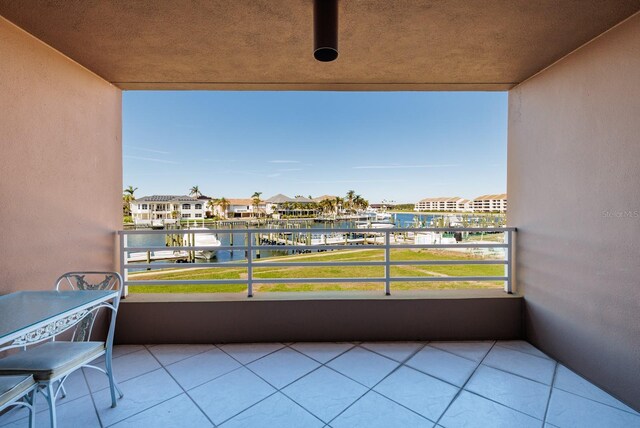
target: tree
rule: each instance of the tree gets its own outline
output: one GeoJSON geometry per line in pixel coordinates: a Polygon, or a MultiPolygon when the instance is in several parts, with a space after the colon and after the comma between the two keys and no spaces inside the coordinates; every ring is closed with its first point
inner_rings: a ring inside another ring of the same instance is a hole
{"type": "Polygon", "coordinates": [[[224,197],[220,197],[222,198],[215,199],[211,201],[215,204],[212,206],[219,206],[221,210],[222,214],[222,217],[227,217],[227,209],[229,208],[230,204],[228,200],[224,197]]]}
{"type": "Polygon", "coordinates": [[[202,194],[199,189],[199,187],[198,185],[194,185],[190,190],[189,196],[190,195],[196,198],[198,198],[203,195],[202,194]]]}
{"type": "Polygon", "coordinates": [[[123,215],[126,216],[130,216],[131,214],[130,204],[135,198],[134,194],[135,192],[138,188],[134,188],[130,185],[125,189],[123,191],[123,215]]]}
{"type": "Polygon", "coordinates": [[[349,209],[353,209],[353,203],[355,196],[355,191],[353,190],[349,190],[346,195],[347,205],[347,206],[349,209]]]}
{"type": "Polygon", "coordinates": [[[255,212],[257,217],[259,217],[259,206],[261,201],[260,197],[262,193],[263,192],[254,192],[251,198],[253,203],[254,211],[255,212]]]}
{"type": "Polygon", "coordinates": [[[360,195],[356,195],[353,199],[352,203],[355,209],[366,209],[369,205],[367,200],[366,200],[360,195]]]}

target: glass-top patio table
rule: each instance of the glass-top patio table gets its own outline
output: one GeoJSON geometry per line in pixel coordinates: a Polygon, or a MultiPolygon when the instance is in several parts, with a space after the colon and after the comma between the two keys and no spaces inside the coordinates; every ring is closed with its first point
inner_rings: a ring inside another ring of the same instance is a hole
{"type": "Polygon", "coordinates": [[[118,295],[118,290],[97,291],[99,290],[83,291],[22,291],[0,296],[0,349],[4,343],[9,347],[24,346],[52,337],[79,322],[91,309],[100,304],[115,299],[118,295]]]}

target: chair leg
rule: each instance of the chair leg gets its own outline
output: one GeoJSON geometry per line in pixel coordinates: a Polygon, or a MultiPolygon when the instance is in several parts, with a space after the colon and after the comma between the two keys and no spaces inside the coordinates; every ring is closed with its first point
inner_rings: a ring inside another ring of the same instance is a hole
{"type": "Polygon", "coordinates": [[[108,355],[105,359],[105,363],[106,373],[109,380],[111,398],[112,402],[112,408],[115,408],[117,406],[116,391],[118,392],[119,398],[123,398],[124,395],[116,383],[113,375],[112,360],[108,355]]]}
{"type": "Polygon", "coordinates": [[[36,408],[36,397],[38,388],[36,387],[24,398],[28,401],[26,402],[31,406],[29,409],[29,428],[35,428],[36,408]]]}
{"type": "Polygon", "coordinates": [[[49,405],[49,412],[50,416],[51,428],[56,428],[57,424],[55,401],[56,398],[55,389],[52,382],[46,385],[47,392],[45,396],[49,405]]]}
{"type": "Polygon", "coordinates": [[[59,389],[60,387],[60,392],[61,398],[66,398],[66,391],[64,386],[62,382],[63,382],[61,379],[59,389]]]}

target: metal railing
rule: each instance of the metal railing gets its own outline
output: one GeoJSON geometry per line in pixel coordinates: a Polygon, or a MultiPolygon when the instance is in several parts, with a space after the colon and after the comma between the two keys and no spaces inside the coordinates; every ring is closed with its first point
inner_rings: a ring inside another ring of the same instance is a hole
{"type": "Polygon", "coordinates": [[[202,230],[180,229],[154,230],[130,230],[118,231],[120,246],[120,271],[124,279],[124,286],[188,284],[196,285],[235,284],[246,284],[248,297],[253,297],[253,284],[340,283],[381,283],[385,294],[390,295],[392,282],[427,282],[504,281],[504,291],[511,294],[514,288],[513,262],[514,254],[513,240],[516,229],[512,227],[490,228],[457,228],[387,228],[381,229],[337,228],[312,228],[212,229],[202,230]],[[377,277],[273,278],[256,278],[254,267],[320,267],[383,266],[384,275],[377,277]],[[261,250],[304,252],[316,250],[341,250],[346,249],[372,249],[383,250],[383,261],[300,261],[290,262],[257,260],[261,250]],[[247,268],[247,279],[225,279],[135,280],[129,279],[129,270],[176,268],[231,268],[247,268]],[[392,276],[391,268],[395,266],[409,266],[414,265],[504,265],[504,276],[392,276]],[[494,252],[498,250],[504,253],[502,258],[450,260],[392,260],[392,252],[396,249],[444,249],[494,252]],[[219,251],[245,251],[245,262],[207,262],[176,264],[161,261],[153,262],[152,254],[159,252],[178,254],[172,259],[183,258],[193,262],[195,252],[212,250],[219,251]],[[470,234],[481,233],[504,233],[503,242],[484,241],[480,242],[447,242],[416,243],[418,236],[444,234],[470,234]],[[130,246],[128,237],[132,235],[185,235],[186,244],[169,246],[130,246]],[[188,235],[197,234],[233,235],[241,234],[245,235],[242,245],[231,245],[207,246],[197,246],[194,239],[187,239],[188,235]],[[335,236],[343,233],[345,242],[319,243],[316,236],[335,236]],[[146,263],[132,261],[131,254],[147,254],[146,263]]]}

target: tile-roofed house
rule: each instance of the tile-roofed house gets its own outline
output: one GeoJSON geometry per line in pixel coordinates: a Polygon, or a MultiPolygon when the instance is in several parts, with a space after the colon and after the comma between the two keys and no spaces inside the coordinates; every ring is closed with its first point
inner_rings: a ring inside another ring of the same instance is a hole
{"type": "Polygon", "coordinates": [[[150,223],[153,220],[165,220],[178,218],[183,219],[201,219],[205,217],[207,200],[184,195],[152,195],[138,198],[130,202],[131,214],[135,224],[150,223]]]}
{"type": "Polygon", "coordinates": [[[321,201],[329,199],[330,200],[334,200],[338,197],[334,195],[323,195],[318,197],[313,198],[311,199],[315,202],[321,202],[321,201]]]}
{"type": "Polygon", "coordinates": [[[266,200],[267,203],[274,204],[280,204],[288,202],[292,202],[295,200],[283,194],[277,194],[266,200]]]}
{"type": "Polygon", "coordinates": [[[228,198],[227,201],[228,205],[224,211],[220,205],[214,206],[214,214],[226,218],[237,218],[261,216],[265,215],[267,211],[266,209],[267,203],[263,200],[261,200],[257,207],[257,212],[252,198],[228,198]]]}

